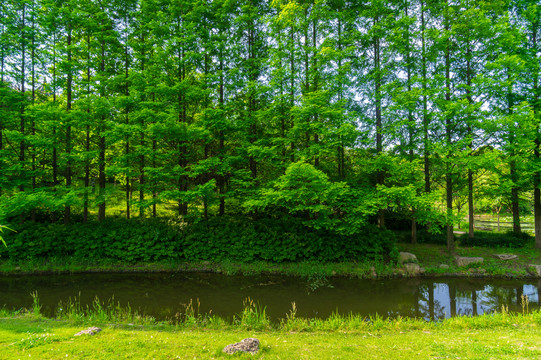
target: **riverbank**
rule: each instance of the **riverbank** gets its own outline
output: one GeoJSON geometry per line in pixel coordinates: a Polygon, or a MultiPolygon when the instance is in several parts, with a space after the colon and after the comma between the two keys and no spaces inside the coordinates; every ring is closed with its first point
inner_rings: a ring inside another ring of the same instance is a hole
{"type": "Polygon", "coordinates": [[[82,261],[69,258],[35,259],[24,261],[0,261],[0,274],[31,274],[105,272],[208,272],[232,275],[240,274],[245,275],[275,274],[306,277],[313,276],[338,276],[362,278],[380,278],[426,276],[492,277],[507,278],[528,278],[535,277],[527,271],[529,264],[541,264],[541,251],[530,246],[523,248],[456,247],[456,255],[449,254],[444,246],[428,244],[415,245],[398,243],[398,250],[415,254],[419,265],[424,271],[418,274],[407,273],[400,264],[374,261],[352,262],[286,262],[278,263],[259,261],[244,263],[221,261],[223,262],[147,262],[129,263],[109,260],[101,261],[82,261]],[[483,257],[483,263],[459,267],[455,261],[455,256],[483,257]],[[497,254],[509,254],[518,255],[515,260],[502,260],[493,256],[497,254]]]}
{"type": "Polygon", "coordinates": [[[257,359],[355,359],[426,359],[430,358],[503,359],[532,359],[541,357],[541,313],[537,311],[521,314],[514,314],[504,311],[500,313],[475,317],[460,317],[448,319],[437,323],[405,318],[387,320],[377,317],[366,319],[354,316],[333,316],[326,320],[297,318],[292,314],[278,324],[271,324],[260,314],[245,310],[232,324],[215,317],[204,318],[188,317],[175,324],[153,322],[149,319],[119,318],[115,319],[97,314],[60,319],[48,319],[41,316],[38,308],[26,313],[10,313],[0,310],[0,359],[30,358],[47,359],[74,358],[78,359],[147,358],[161,359],[188,358],[207,359],[230,358],[221,350],[227,345],[252,336],[260,340],[260,350],[255,356],[247,354],[231,356],[236,358],[257,359]],[[78,332],[93,326],[99,327],[101,331],[95,335],[73,336],[78,332]]]}

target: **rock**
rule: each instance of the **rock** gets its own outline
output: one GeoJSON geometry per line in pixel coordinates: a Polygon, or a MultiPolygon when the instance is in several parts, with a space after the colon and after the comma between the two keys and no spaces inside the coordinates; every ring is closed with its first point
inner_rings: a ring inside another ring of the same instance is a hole
{"type": "Polygon", "coordinates": [[[541,277],[541,265],[539,265],[529,264],[527,267],[527,272],[534,276],[539,277],[541,277]]]}
{"type": "Polygon", "coordinates": [[[480,274],[484,274],[486,273],[486,269],[482,268],[480,268],[476,271],[480,274]]]}
{"type": "Polygon", "coordinates": [[[398,263],[400,264],[411,263],[417,263],[417,260],[416,255],[406,252],[400,252],[399,255],[398,263]]]}
{"type": "Polygon", "coordinates": [[[407,263],[403,265],[405,266],[404,267],[406,271],[406,273],[410,276],[415,276],[420,274],[421,273],[421,269],[419,265],[414,263],[407,263]]]}
{"type": "Polygon", "coordinates": [[[83,330],[75,334],[74,336],[89,335],[94,335],[101,331],[103,329],[95,327],[90,327],[90,328],[83,330]]]}
{"type": "Polygon", "coordinates": [[[245,338],[241,342],[233,344],[227,345],[222,351],[228,354],[233,354],[237,352],[245,352],[249,353],[253,355],[259,351],[259,340],[255,338],[245,338]]]}
{"type": "Polygon", "coordinates": [[[494,254],[493,256],[501,260],[513,260],[518,258],[518,256],[513,254],[494,254]]]}
{"type": "Polygon", "coordinates": [[[455,259],[456,265],[459,267],[461,267],[473,264],[482,263],[483,263],[484,259],[481,257],[464,257],[456,256],[455,259]]]}
{"type": "Polygon", "coordinates": [[[442,269],[446,270],[449,269],[449,265],[445,264],[440,264],[439,268],[442,269]]]}

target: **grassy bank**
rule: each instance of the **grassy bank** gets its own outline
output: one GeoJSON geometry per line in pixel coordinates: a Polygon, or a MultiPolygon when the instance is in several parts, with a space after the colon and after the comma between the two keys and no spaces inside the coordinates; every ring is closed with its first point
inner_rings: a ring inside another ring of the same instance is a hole
{"type": "MultiPolygon", "coordinates": [[[[266,274],[270,273],[297,276],[310,276],[314,275],[371,278],[375,272],[378,277],[394,277],[407,276],[397,263],[372,260],[340,262],[330,262],[308,261],[278,263],[266,261],[241,262],[223,261],[216,262],[204,261],[183,262],[179,261],[144,262],[129,263],[116,260],[84,260],[68,257],[55,257],[44,259],[32,259],[16,261],[0,258],[0,274],[57,273],[100,272],[177,272],[196,271],[221,273],[231,275],[239,274],[248,275],[266,274]]],[[[526,269],[529,264],[541,264],[541,251],[529,245],[524,248],[509,248],[465,247],[457,246],[456,254],[461,256],[484,257],[484,264],[464,267],[456,267],[453,255],[448,254],[445,246],[429,244],[414,245],[399,243],[397,246],[400,251],[407,251],[416,255],[420,266],[425,269],[425,275],[434,276],[444,275],[461,276],[474,276],[509,277],[518,278],[531,276],[526,269]],[[496,259],[493,254],[516,254],[518,259],[505,261],[496,259]],[[445,269],[439,266],[443,264],[450,266],[445,269]]]]}
{"type": "Polygon", "coordinates": [[[454,260],[454,255],[450,255],[445,246],[429,244],[420,244],[416,245],[406,244],[398,244],[400,251],[410,252],[416,255],[420,265],[426,270],[425,275],[446,275],[448,274],[460,276],[478,276],[506,277],[519,278],[532,276],[526,270],[529,264],[541,264],[541,250],[534,248],[533,244],[528,244],[523,248],[518,248],[498,247],[494,248],[478,246],[457,246],[455,252],[456,256],[473,257],[482,257],[484,260],[482,264],[471,265],[464,267],[457,267],[454,260]],[[517,259],[511,260],[501,260],[496,258],[494,254],[512,254],[517,255],[517,259]],[[448,268],[440,268],[442,264],[450,266],[448,268]]]}
{"type": "Polygon", "coordinates": [[[537,311],[530,313],[512,314],[507,312],[470,318],[460,317],[432,323],[421,320],[403,318],[388,320],[377,317],[366,319],[356,316],[332,316],[328,319],[298,319],[293,312],[279,323],[275,324],[270,323],[261,309],[247,308],[231,322],[215,317],[187,316],[173,323],[157,323],[149,319],[98,311],[84,314],[69,311],[57,319],[47,319],[39,315],[39,306],[29,312],[21,313],[0,312],[0,359],[34,358],[43,359],[75,358],[80,359],[142,358],[167,359],[255,358],[262,359],[486,359],[532,359],[541,357],[541,313],[537,311]],[[257,337],[262,347],[257,355],[225,355],[221,350],[228,344],[237,342],[248,337],[257,337]],[[73,336],[79,331],[90,326],[98,326],[103,330],[95,335],[73,336]]]}

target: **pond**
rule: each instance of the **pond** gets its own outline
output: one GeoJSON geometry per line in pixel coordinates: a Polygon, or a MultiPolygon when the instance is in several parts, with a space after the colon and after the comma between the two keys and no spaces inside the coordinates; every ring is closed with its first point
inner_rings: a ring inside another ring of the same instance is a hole
{"type": "Polygon", "coordinates": [[[200,303],[199,313],[211,313],[228,319],[242,311],[244,301],[248,298],[265,307],[268,315],[275,320],[285,317],[295,302],[298,316],[326,318],[334,312],[345,314],[351,313],[366,316],[377,314],[387,317],[406,316],[436,320],[457,315],[469,316],[497,311],[504,305],[512,311],[522,311],[522,298],[527,296],[530,311],[539,308],[539,291],[541,283],[536,280],[518,280],[454,278],[381,279],[372,280],[314,277],[310,279],[284,276],[230,276],[206,273],[94,273],[90,274],[0,276],[0,306],[9,309],[31,308],[32,302],[31,292],[37,291],[43,312],[46,316],[53,316],[60,301],[65,302],[77,298],[83,305],[92,303],[95,298],[106,301],[114,297],[114,301],[160,320],[172,319],[177,313],[182,313],[189,302],[200,303]]]}

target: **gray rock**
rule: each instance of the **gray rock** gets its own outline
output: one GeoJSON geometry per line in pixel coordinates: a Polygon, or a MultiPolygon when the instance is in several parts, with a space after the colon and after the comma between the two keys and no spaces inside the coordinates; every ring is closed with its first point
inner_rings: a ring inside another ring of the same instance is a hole
{"type": "Polygon", "coordinates": [[[527,267],[527,272],[534,276],[539,277],[541,277],[541,265],[539,265],[529,264],[527,267]]]}
{"type": "Polygon", "coordinates": [[[483,263],[484,259],[481,257],[464,257],[456,256],[455,259],[456,265],[459,267],[461,267],[473,264],[483,263]]]}
{"type": "Polygon", "coordinates": [[[414,263],[405,263],[404,266],[406,273],[410,276],[415,276],[420,274],[421,273],[421,269],[419,265],[414,263]]]}
{"type": "Polygon", "coordinates": [[[255,338],[245,338],[241,342],[233,344],[227,345],[222,351],[228,354],[233,354],[237,352],[245,352],[249,353],[253,355],[259,351],[259,340],[255,338]]]}
{"type": "Polygon", "coordinates": [[[75,334],[74,336],[89,335],[94,335],[101,331],[103,329],[95,327],[90,327],[90,328],[83,330],[75,334]]]}
{"type": "Polygon", "coordinates": [[[417,263],[417,260],[416,255],[406,252],[400,252],[399,255],[398,263],[400,264],[411,263],[417,263]]]}
{"type": "Polygon", "coordinates": [[[518,258],[518,256],[513,254],[494,254],[493,256],[501,260],[513,260],[518,258]]]}
{"type": "Polygon", "coordinates": [[[441,269],[445,269],[445,270],[449,269],[449,265],[445,264],[440,264],[439,268],[441,269]]]}

